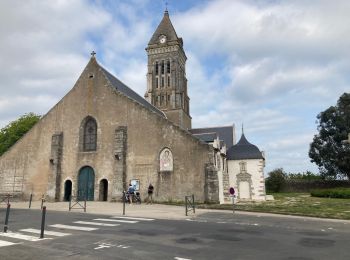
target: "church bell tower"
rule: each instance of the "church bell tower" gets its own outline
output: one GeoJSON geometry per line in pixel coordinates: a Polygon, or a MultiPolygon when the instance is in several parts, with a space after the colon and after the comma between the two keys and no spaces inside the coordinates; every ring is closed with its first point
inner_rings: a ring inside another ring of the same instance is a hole
{"type": "Polygon", "coordinates": [[[150,40],[146,49],[148,57],[147,90],[145,94],[146,100],[159,109],[164,112],[169,120],[178,125],[184,129],[191,129],[191,119],[189,107],[189,99],[187,91],[187,83],[185,65],[187,59],[183,47],[183,40],[177,36],[176,32],[170,20],[168,11],[166,9],[162,20],[150,40]]]}

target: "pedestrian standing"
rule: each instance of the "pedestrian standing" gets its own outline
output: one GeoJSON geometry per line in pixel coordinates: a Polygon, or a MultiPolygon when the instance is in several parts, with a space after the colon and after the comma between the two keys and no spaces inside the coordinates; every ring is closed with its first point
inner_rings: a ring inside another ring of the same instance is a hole
{"type": "Polygon", "coordinates": [[[129,184],[129,187],[127,192],[129,197],[129,203],[132,204],[132,202],[135,190],[133,186],[131,185],[133,184],[129,184]]]}
{"type": "Polygon", "coordinates": [[[152,184],[150,182],[148,189],[148,191],[147,204],[151,203],[152,205],[153,201],[153,192],[154,188],[152,184]]]}

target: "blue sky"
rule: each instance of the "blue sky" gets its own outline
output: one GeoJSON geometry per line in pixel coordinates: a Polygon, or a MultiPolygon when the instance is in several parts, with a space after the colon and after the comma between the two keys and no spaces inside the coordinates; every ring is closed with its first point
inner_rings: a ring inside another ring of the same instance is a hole
{"type": "MultiPolygon", "coordinates": [[[[169,0],[168,7],[171,19],[178,35],[184,39],[184,46],[187,56],[187,76],[193,127],[199,127],[235,124],[237,139],[241,134],[241,124],[244,123],[246,138],[266,152],[266,172],[281,166],[288,172],[317,171],[317,167],[309,162],[308,149],[316,130],[316,115],[335,103],[342,93],[349,91],[350,81],[350,2],[345,0],[329,1],[311,1],[215,0],[207,1],[169,0]]],[[[65,0],[57,1],[9,1],[0,1],[0,128],[27,112],[44,114],[71,89],[90,58],[90,51],[95,50],[100,63],[143,97],[146,89],[146,71],[147,57],[144,49],[163,15],[165,0],[100,1],[65,0]]]]}

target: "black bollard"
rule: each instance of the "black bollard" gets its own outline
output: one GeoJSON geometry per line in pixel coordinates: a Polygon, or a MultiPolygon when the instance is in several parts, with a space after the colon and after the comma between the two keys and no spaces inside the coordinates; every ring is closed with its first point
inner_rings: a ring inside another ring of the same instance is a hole
{"type": "Polygon", "coordinates": [[[29,210],[31,208],[32,198],[32,194],[30,194],[29,206],[29,210]]]}
{"type": "Polygon", "coordinates": [[[126,198],[125,191],[123,191],[123,215],[125,215],[125,208],[126,198]]]}
{"type": "Polygon", "coordinates": [[[234,200],[234,195],[232,195],[232,207],[233,215],[235,213],[234,200]]]}
{"type": "Polygon", "coordinates": [[[41,209],[43,209],[43,205],[45,201],[45,199],[43,195],[41,202],[41,209]]]}
{"type": "Polygon", "coordinates": [[[195,213],[195,206],[194,193],[192,196],[192,203],[193,209],[193,213],[195,213]]]}
{"type": "Polygon", "coordinates": [[[70,196],[69,201],[69,211],[71,211],[71,204],[72,196],[70,196]]]}
{"type": "Polygon", "coordinates": [[[187,196],[185,196],[185,215],[188,216],[188,209],[187,196]]]}
{"type": "Polygon", "coordinates": [[[43,206],[42,211],[42,217],[41,226],[41,230],[40,237],[41,239],[44,238],[44,234],[45,222],[46,210],[46,206],[43,206]]]}
{"type": "Polygon", "coordinates": [[[11,205],[9,204],[7,204],[6,216],[5,218],[4,233],[6,233],[8,229],[8,224],[10,209],[11,205]]]}

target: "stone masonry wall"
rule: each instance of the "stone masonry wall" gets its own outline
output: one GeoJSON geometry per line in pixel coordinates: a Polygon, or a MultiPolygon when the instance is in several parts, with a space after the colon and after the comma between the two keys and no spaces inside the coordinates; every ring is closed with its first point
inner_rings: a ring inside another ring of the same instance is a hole
{"type": "Polygon", "coordinates": [[[63,200],[65,181],[72,180],[72,195],[77,193],[79,171],[85,166],[93,167],[95,178],[94,200],[99,198],[100,181],[104,179],[108,180],[108,200],[121,196],[120,192],[131,179],[138,179],[140,183],[140,192],[143,198],[147,193],[147,188],[150,182],[155,186],[155,200],[183,200],[185,195],[195,194],[196,200],[217,199],[217,175],[211,170],[208,153],[210,146],[199,141],[186,131],[176,126],[157,114],[151,111],[115,90],[106,79],[95,60],[91,59],[71,91],[57,104],[20,140],[6,153],[0,157],[0,192],[15,191],[23,192],[27,197],[32,192],[37,200],[43,194],[47,194],[50,198],[63,200]],[[85,152],[80,149],[81,139],[81,128],[83,120],[88,116],[94,118],[97,123],[97,147],[96,151],[85,152]],[[172,152],[174,161],[174,170],[167,176],[160,176],[159,171],[159,153],[164,147],[168,147],[172,152]],[[59,154],[60,168],[50,162],[55,153],[52,138],[57,132],[63,135],[64,141],[59,154]],[[53,194],[51,187],[60,186],[53,194]],[[59,174],[60,178],[54,178],[54,173],[59,174]]]}

